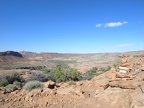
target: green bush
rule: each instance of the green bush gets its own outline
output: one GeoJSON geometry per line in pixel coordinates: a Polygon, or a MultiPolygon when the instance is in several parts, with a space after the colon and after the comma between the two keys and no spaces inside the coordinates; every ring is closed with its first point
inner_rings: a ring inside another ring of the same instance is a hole
{"type": "Polygon", "coordinates": [[[69,69],[68,73],[70,73],[66,76],[69,76],[69,80],[75,81],[79,81],[80,80],[82,76],[80,72],[79,73],[76,69],[70,68],[69,69]]]}
{"type": "Polygon", "coordinates": [[[98,69],[95,67],[94,67],[88,71],[87,72],[83,74],[83,78],[81,79],[86,80],[90,80],[99,74],[97,72],[98,69]]]}
{"type": "Polygon", "coordinates": [[[107,67],[103,67],[98,70],[102,73],[103,73],[110,70],[112,68],[109,66],[107,67]]]}
{"type": "Polygon", "coordinates": [[[55,71],[54,74],[54,78],[53,78],[55,82],[65,82],[67,79],[65,74],[63,73],[65,72],[59,71],[55,71]]]}
{"type": "Polygon", "coordinates": [[[0,80],[0,87],[4,87],[8,85],[10,83],[6,80],[2,80],[1,82],[0,80]]]}
{"type": "Polygon", "coordinates": [[[15,85],[11,84],[8,85],[4,88],[7,88],[5,89],[9,91],[13,91],[17,90],[17,87],[15,85]]]}
{"type": "Polygon", "coordinates": [[[79,81],[81,77],[81,73],[79,72],[75,69],[68,67],[64,66],[64,67],[60,65],[59,65],[54,68],[50,70],[50,69],[44,72],[48,75],[48,79],[50,79],[51,80],[59,83],[60,82],[64,82],[73,80],[74,81],[79,81]]]}
{"type": "Polygon", "coordinates": [[[43,86],[43,84],[39,81],[35,81],[37,80],[33,81],[30,81],[25,84],[23,88],[26,90],[30,90],[29,91],[33,89],[42,88],[43,86]]]}
{"type": "Polygon", "coordinates": [[[115,69],[118,67],[119,63],[117,62],[118,63],[114,63],[113,66],[115,69]]]}
{"type": "Polygon", "coordinates": [[[99,75],[111,69],[111,68],[110,66],[105,68],[101,68],[99,69],[95,67],[94,67],[88,71],[86,73],[82,74],[75,69],[73,68],[71,68],[67,66],[57,65],[55,68],[46,70],[43,72],[48,75],[47,76],[48,80],[51,80],[58,83],[61,82],[75,81],[84,80],[90,80],[94,77],[99,75]]]}

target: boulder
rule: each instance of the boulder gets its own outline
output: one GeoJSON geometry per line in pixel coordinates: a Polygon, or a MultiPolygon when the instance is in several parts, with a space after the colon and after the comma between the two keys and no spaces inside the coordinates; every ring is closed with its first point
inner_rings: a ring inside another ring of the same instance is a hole
{"type": "Polygon", "coordinates": [[[51,81],[46,82],[45,85],[46,88],[54,89],[56,87],[56,83],[50,80],[51,81]]]}

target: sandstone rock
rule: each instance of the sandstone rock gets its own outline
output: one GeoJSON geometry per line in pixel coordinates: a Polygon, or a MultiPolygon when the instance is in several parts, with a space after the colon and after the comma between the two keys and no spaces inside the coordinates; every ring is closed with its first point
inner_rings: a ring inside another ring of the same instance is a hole
{"type": "Polygon", "coordinates": [[[134,82],[130,80],[123,81],[121,80],[122,81],[117,81],[109,82],[109,86],[114,87],[118,87],[124,89],[136,89],[136,85],[134,85],[134,82]]]}
{"type": "Polygon", "coordinates": [[[103,87],[99,87],[95,92],[95,95],[97,95],[103,92],[104,90],[104,88],[103,87]]]}
{"type": "Polygon", "coordinates": [[[73,87],[71,86],[69,87],[64,87],[57,90],[57,93],[61,95],[65,95],[69,93],[71,93],[69,92],[73,90],[73,87]]]}
{"type": "Polygon", "coordinates": [[[49,81],[44,84],[46,88],[54,89],[56,87],[56,83],[52,81],[49,81]]]}
{"type": "Polygon", "coordinates": [[[121,63],[119,64],[118,71],[120,73],[125,74],[130,72],[129,63],[127,58],[125,54],[124,53],[121,57],[121,63]]]}
{"type": "Polygon", "coordinates": [[[132,101],[131,108],[144,108],[144,104],[136,99],[135,99],[132,101]]]}
{"type": "Polygon", "coordinates": [[[4,102],[6,100],[2,98],[1,97],[0,102],[4,102]]]}
{"type": "Polygon", "coordinates": [[[118,100],[118,103],[116,104],[120,104],[117,106],[120,108],[130,108],[131,107],[132,99],[130,95],[128,94],[124,94],[121,96],[120,97],[118,100]]]}
{"type": "Polygon", "coordinates": [[[119,70],[120,73],[127,73],[127,71],[125,70],[119,70]]]}
{"type": "Polygon", "coordinates": [[[57,90],[56,89],[52,89],[54,90],[51,90],[50,94],[52,95],[56,95],[57,94],[57,90]]]}
{"type": "Polygon", "coordinates": [[[37,97],[41,95],[42,91],[42,89],[35,89],[26,94],[25,100],[28,101],[32,101],[33,96],[34,97],[37,97]]]}
{"type": "Polygon", "coordinates": [[[84,83],[80,81],[75,84],[78,86],[82,86],[83,84],[84,83]]]}
{"type": "Polygon", "coordinates": [[[123,54],[119,57],[121,57],[121,62],[120,66],[125,67],[129,66],[127,56],[124,54],[123,54]]]}
{"type": "Polygon", "coordinates": [[[116,78],[116,71],[109,71],[107,75],[106,76],[109,80],[110,81],[114,81],[116,78]]]}
{"type": "Polygon", "coordinates": [[[104,90],[108,88],[109,86],[109,84],[106,84],[100,87],[103,87],[104,90]]]}
{"type": "Polygon", "coordinates": [[[91,96],[91,95],[89,91],[82,91],[83,96],[86,98],[92,97],[91,96]]]}
{"type": "Polygon", "coordinates": [[[51,90],[47,88],[46,90],[45,88],[41,94],[41,96],[45,96],[44,97],[48,96],[51,92],[51,90]]]}
{"type": "Polygon", "coordinates": [[[141,69],[141,71],[144,71],[144,65],[141,69]]]}
{"type": "Polygon", "coordinates": [[[84,90],[83,92],[80,88],[76,88],[72,90],[69,92],[80,97],[86,97],[82,94],[84,94],[84,90]]]}
{"type": "Polygon", "coordinates": [[[130,71],[129,70],[129,68],[120,66],[118,68],[122,70],[130,71]]]}

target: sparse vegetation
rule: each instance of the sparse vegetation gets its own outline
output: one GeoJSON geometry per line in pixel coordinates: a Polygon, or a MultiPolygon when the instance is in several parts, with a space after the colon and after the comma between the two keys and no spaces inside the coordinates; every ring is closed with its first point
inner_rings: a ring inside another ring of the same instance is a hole
{"type": "Polygon", "coordinates": [[[64,67],[60,65],[57,66],[53,69],[45,71],[45,73],[47,73],[49,79],[56,82],[60,82],[73,81],[79,81],[81,77],[81,73],[79,72],[75,69],[68,67],[64,67]]]}
{"type": "Polygon", "coordinates": [[[12,83],[16,81],[19,82],[23,82],[24,81],[22,77],[21,78],[20,74],[16,73],[12,74],[7,75],[9,74],[1,75],[0,76],[0,81],[7,80],[9,84],[14,84],[12,83]]]}
{"type": "Polygon", "coordinates": [[[48,75],[44,73],[40,72],[32,72],[30,76],[26,81],[26,82],[31,81],[38,80],[36,81],[44,82],[48,81],[48,75]]]}
{"type": "Polygon", "coordinates": [[[0,81],[0,87],[4,87],[8,85],[10,83],[8,81],[4,79],[5,80],[0,81]]]}
{"type": "Polygon", "coordinates": [[[95,67],[92,68],[92,69],[87,72],[83,74],[83,80],[91,80],[95,75],[96,77],[97,70],[99,70],[95,67]]]}
{"type": "Polygon", "coordinates": [[[113,66],[116,70],[117,66],[118,68],[119,62],[115,63],[114,62],[113,66]]]}
{"type": "Polygon", "coordinates": [[[94,67],[90,70],[83,74],[82,80],[90,80],[96,76],[97,76],[105,72],[110,70],[111,68],[109,65],[108,67],[104,68],[106,67],[103,67],[99,69],[95,67],[94,67]]]}
{"type": "Polygon", "coordinates": [[[17,81],[16,81],[12,84],[14,85],[18,88],[22,87],[22,83],[17,81]]]}
{"type": "Polygon", "coordinates": [[[48,75],[48,79],[58,83],[61,82],[75,81],[84,80],[90,80],[94,77],[99,75],[100,74],[101,74],[111,69],[111,68],[110,66],[105,68],[104,67],[99,69],[95,67],[92,68],[92,69],[87,72],[83,74],[82,74],[75,69],[74,68],[66,67],[64,65],[64,67],[60,65],[56,66],[55,68],[46,70],[44,72],[48,75]]]}
{"type": "Polygon", "coordinates": [[[17,88],[16,85],[10,84],[5,87],[6,89],[6,90],[10,91],[14,91],[18,89],[17,88]]]}
{"type": "Polygon", "coordinates": [[[100,71],[98,72],[103,73],[110,70],[112,68],[109,66],[105,68],[103,67],[98,70],[100,71]]]}
{"type": "Polygon", "coordinates": [[[30,81],[26,83],[23,88],[26,90],[30,90],[29,91],[33,89],[42,88],[43,86],[43,84],[39,81],[30,81]]]}
{"type": "Polygon", "coordinates": [[[75,85],[77,84],[73,81],[68,81],[67,83],[70,85],[75,85]]]}

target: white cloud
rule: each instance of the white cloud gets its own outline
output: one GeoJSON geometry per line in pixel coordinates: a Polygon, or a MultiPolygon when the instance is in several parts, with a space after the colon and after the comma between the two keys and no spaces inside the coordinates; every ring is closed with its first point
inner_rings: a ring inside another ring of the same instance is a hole
{"type": "Polygon", "coordinates": [[[132,44],[120,44],[115,46],[116,48],[127,47],[132,46],[132,44]]]}
{"type": "Polygon", "coordinates": [[[127,21],[122,21],[124,22],[111,22],[103,24],[96,24],[96,27],[103,27],[101,26],[108,27],[117,27],[122,26],[128,23],[127,21]]]}
{"type": "Polygon", "coordinates": [[[110,22],[105,24],[105,27],[118,27],[128,23],[129,22],[123,21],[125,22],[110,22]]]}
{"type": "Polygon", "coordinates": [[[101,24],[96,24],[96,27],[101,27],[103,25],[101,24]]]}

